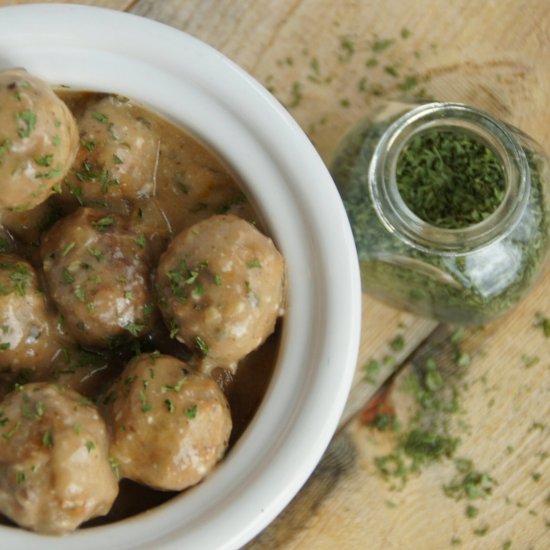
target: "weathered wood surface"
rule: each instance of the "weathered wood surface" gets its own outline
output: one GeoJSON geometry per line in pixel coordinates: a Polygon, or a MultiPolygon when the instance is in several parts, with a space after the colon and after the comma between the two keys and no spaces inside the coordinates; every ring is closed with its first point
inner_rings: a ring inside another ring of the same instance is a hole
{"type": "MultiPolygon", "coordinates": [[[[364,296],[362,340],[355,383],[337,434],[311,479],[290,505],[248,548],[345,548],[432,550],[454,547],[472,549],[550,549],[550,443],[550,341],[534,323],[538,311],[550,317],[550,271],[515,312],[479,331],[467,332],[462,344],[472,359],[460,382],[460,413],[452,417],[453,429],[462,442],[456,456],[469,458],[495,481],[487,498],[453,500],[441,490],[456,474],[451,459],[431,464],[399,490],[391,490],[392,483],[381,479],[373,460],[393,449],[397,435],[367,426],[361,410],[387,377],[401,368],[385,397],[405,425],[414,407],[410,394],[401,390],[413,369],[403,361],[420,345],[429,351],[441,334],[435,323],[395,310],[364,296]],[[391,357],[377,374],[374,383],[365,382],[362,368],[371,357],[380,360],[391,357]],[[393,349],[390,344],[397,334],[404,337],[403,349],[393,349]],[[469,519],[464,512],[469,504],[478,510],[477,516],[469,519]]],[[[328,163],[331,152],[348,127],[386,98],[423,92],[435,98],[468,102],[522,128],[550,150],[550,4],[545,0],[456,1],[436,0],[205,0],[160,0],[114,1],[91,0],[87,3],[125,9],[182,29],[216,47],[262,82],[287,106],[328,163]]],[[[436,348],[432,355],[443,364],[450,359],[436,348]]]]}
{"type": "MultiPolygon", "coordinates": [[[[411,476],[402,489],[398,478],[383,479],[375,466],[374,458],[386,455],[394,449],[398,434],[378,431],[364,422],[366,415],[359,416],[338,433],[310,480],[286,510],[258,537],[247,548],[251,550],[273,548],[314,549],[433,549],[456,548],[493,550],[511,548],[545,550],[550,547],[550,447],[548,437],[550,413],[550,341],[535,324],[537,311],[550,311],[550,271],[524,303],[512,314],[478,332],[466,336],[462,344],[472,359],[460,381],[460,412],[449,417],[453,423],[452,433],[462,440],[455,457],[471,459],[477,471],[487,473],[493,480],[491,494],[484,498],[456,500],[445,494],[443,487],[453,482],[457,475],[453,460],[443,459],[423,468],[420,474],[411,476]],[[466,512],[469,505],[477,509],[477,517],[469,518],[466,512]]],[[[413,369],[408,364],[398,375],[386,398],[404,424],[411,411],[417,410],[405,388],[413,369]]],[[[443,367],[450,357],[436,351],[431,354],[443,367]]]]}
{"type": "MultiPolygon", "coordinates": [[[[137,0],[62,0],[55,3],[94,5],[95,6],[120,10],[128,10],[137,0]]],[[[43,4],[50,3],[54,3],[46,0],[0,0],[0,6],[6,6],[39,3],[43,4]]]]}

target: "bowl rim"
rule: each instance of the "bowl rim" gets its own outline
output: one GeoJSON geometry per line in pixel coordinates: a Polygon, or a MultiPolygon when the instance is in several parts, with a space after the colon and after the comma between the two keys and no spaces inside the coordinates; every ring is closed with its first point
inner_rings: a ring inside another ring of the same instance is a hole
{"type": "Polygon", "coordinates": [[[20,529],[0,527],[0,539],[11,548],[96,548],[99,541],[110,540],[110,548],[180,548],[182,544],[200,544],[200,548],[236,548],[248,542],[275,518],[307,480],[328,445],[342,413],[355,371],[361,326],[361,289],[356,251],[348,219],[329,172],[304,132],[281,104],[251,76],[218,51],[182,31],[142,17],[110,9],[75,5],[35,4],[0,8],[0,68],[24,63],[30,71],[52,82],[126,94],[184,125],[215,149],[238,173],[261,210],[288,263],[290,308],[284,324],[282,352],[271,384],[256,417],[224,461],[204,482],[167,504],[114,524],[81,530],[62,538],[43,537],[20,529]],[[204,127],[205,112],[218,123],[216,130],[204,127]],[[261,170],[263,183],[251,185],[252,178],[261,170]],[[284,207],[284,223],[276,221],[284,207]],[[315,195],[310,195],[311,180],[315,182],[315,195]],[[101,86],[91,79],[99,74],[101,86]],[[180,96],[184,105],[173,102],[180,96]]]}

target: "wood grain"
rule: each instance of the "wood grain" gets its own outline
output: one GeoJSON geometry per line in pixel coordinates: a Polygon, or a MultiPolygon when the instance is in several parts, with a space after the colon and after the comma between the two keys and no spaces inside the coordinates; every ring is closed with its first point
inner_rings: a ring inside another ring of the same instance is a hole
{"type": "MultiPolygon", "coordinates": [[[[456,456],[472,459],[477,469],[488,472],[496,481],[492,494],[484,499],[457,501],[445,495],[441,487],[453,479],[455,471],[451,460],[434,463],[408,481],[403,489],[391,490],[391,483],[384,481],[375,467],[374,459],[393,449],[396,436],[386,432],[382,433],[356,419],[336,436],[324,458],[305,487],[277,520],[246,548],[254,550],[266,548],[412,549],[433,550],[446,548],[491,549],[505,548],[509,540],[513,548],[546,550],[550,545],[550,395],[550,340],[535,324],[537,311],[550,312],[550,273],[547,274],[525,302],[508,316],[478,332],[474,332],[463,342],[473,359],[462,382],[461,413],[456,415],[454,432],[462,441],[456,456]],[[464,513],[469,504],[479,509],[478,517],[470,519],[464,513]],[[483,535],[474,533],[485,526],[488,532],[483,535]]],[[[389,396],[399,418],[409,417],[411,398],[404,389],[412,370],[409,364],[398,376],[389,396]]],[[[441,365],[445,358],[432,353],[441,365]]]]}
{"type": "Polygon", "coordinates": [[[292,103],[292,86],[295,81],[302,84],[302,102],[291,111],[305,130],[309,130],[321,153],[326,159],[344,131],[379,102],[379,98],[368,91],[381,86],[383,99],[401,94],[399,87],[406,75],[413,74],[425,85],[432,96],[446,100],[467,101],[522,127],[542,143],[550,139],[550,128],[544,115],[550,84],[545,76],[550,65],[547,54],[550,41],[550,13],[547,2],[538,0],[508,0],[493,2],[424,0],[410,1],[394,0],[382,1],[280,0],[275,3],[264,0],[206,0],[199,2],[188,0],[140,0],[131,11],[178,27],[214,46],[270,87],[278,98],[286,104],[292,103]],[[375,38],[395,40],[394,44],[376,56],[371,47],[375,38]],[[314,82],[307,78],[314,75],[310,64],[316,58],[321,82],[314,82]],[[367,60],[375,56],[379,62],[376,67],[366,67],[367,60]],[[397,68],[398,78],[385,71],[388,65],[397,68]],[[362,77],[367,79],[367,92],[359,90],[362,77]],[[400,38],[403,28],[411,32],[407,39],[400,38]],[[345,48],[346,42],[353,45],[353,53],[345,48]],[[341,107],[342,100],[350,101],[348,107],[341,107]]]}
{"type": "MultiPolygon", "coordinates": [[[[135,2],[135,0],[58,0],[54,3],[77,4],[91,5],[95,6],[120,10],[125,10],[131,7],[135,2]]],[[[18,5],[36,3],[44,4],[53,3],[47,0],[0,0],[0,7],[5,6],[18,5]]]]}

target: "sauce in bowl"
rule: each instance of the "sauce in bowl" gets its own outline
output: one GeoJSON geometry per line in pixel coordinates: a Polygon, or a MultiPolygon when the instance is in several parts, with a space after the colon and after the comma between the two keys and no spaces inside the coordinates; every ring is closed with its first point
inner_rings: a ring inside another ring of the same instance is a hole
{"type": "MultiPolygon", "coordinates": [[[[241,218],[265,232],[265,226],[246,196],[239,181],[211,150],[183,129],[126,98],[111,95],[62,89],[56,92],[76,118],[79,134],[78,150],[71,168],[54,194],[31,210],[2,212],[1,224],[3,252],[16,255],[34,268],[38,277],[38,287],[44,289],[45,313],[48,318],[47,352],[41,354],[41,364],[25,368],[15,368],[11,361],[4,361],[0,370],[0,389],[2,396],[35,382],[45,382],[74,390],[100,407],[108,400],[109,390],[135,355],[160,353],[183,361],[191,370],[204,371],[215,380],[225,395],[231,412],[232,429],[228,449],[238,440],[257,410],[269,383],[278,354],[281,330],[280,318],[261,344],[230,366],[207,363],[204,351],[182,343],[158,310],[154,276],[147,281],[152,299],[144,298],[143,309],[147,308],[147,321],[139,318],[120,327],[103,340],[91,338],[92,324],[78,320],[73,327],[69,316],[80,308],[91,318],[98,314],[98,291],[79,283],[78,275],[97,267],[106,254],[85,231],[84,225],[59,229],[59,220],[77,219],[80,212],[93,212],[91,226],[96,228],[100,240],[119,222],[131,225],[131,245],[137,258],[154,273],[160,257],[177,235],[213,217],[241,218]],[[71,259],[79,247],[88,255],[60,265],[60,283],[53,281],[47,262],[71,259]],[[82,240],[62,241],[73,230],[82,240]],[[72,299],[65,313],[61,304],[65,298],[72,299]],[[54,225],[58,228],[56,236],[51,229],[54,225]],[[53,239],[58,246],[46,244],[53,239]]],[[[142,512],[173,497],[178,492],[169,490],[159,491],[127,479],[121,479],[119,495],[108,515],[88,521],[84,526],[108,523],[142,512]]],[[[116,279],[124,291],[124,301],[136,300],[136,293],[129,285],[139,274],[131,265],[130,276],[116,279]]],[[[110,261],[117,262],[117,244],[112,246],[110,261]]],[[[100,332],[107,322],[102,318],[93,325],[100,332]]],[[[198,276],[191,265],[188,273],[194,281],[198,276]]],[[[255,257],[249,264],[249,268],[261,267],[255,257]]],[[[95,277],[99,285],[101,277],[96,272],[85,280],[95,277]]],[[[194,285],[193,291],[205,292],[202,286],[194,285]]],[[[46,154],[40,161],[48,162],[46,154]]],[[[103,279],[110,275],[106,269],[103,279]]]]}

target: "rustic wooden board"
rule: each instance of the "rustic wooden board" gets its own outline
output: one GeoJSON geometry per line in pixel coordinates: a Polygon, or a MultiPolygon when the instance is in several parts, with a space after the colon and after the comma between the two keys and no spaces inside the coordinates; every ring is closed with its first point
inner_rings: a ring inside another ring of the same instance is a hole
{"type": "Polygon", "coordinates": [[[498,2],[411,0],[371,0],[334,2],[330,0],[279,0],[275,3],[267,0],[164,0],[140,0],[131,8],[132,12],[164,22],[184,30],[217,48],[275,91],[276,96],[288,105],[294,102],[292,90],[295,81],[301,84],[302,102],[290,110],[305,130],[313,130],[313,137],[321,153],[326,158],[345,130],[379,101],[371,90],[379,86],[383,97],[399,95],[406,76],[414,73],[431,95],[440,99],[465,101],[485,109],[518,125],[543,143],[550,138],[550,128],[544,116],[550,84],[546,76],[550,63],[547,55],[550,29],[550,8],[545,0],[502,0],[498,2]],[[382,51],[372,52],[375,39],[390,39],[396,42],[382,51]],[[377,67],[367,67],[366,62],[373,57],[379,61],[377,67]],[[367,91],[359,89],[362,77],[367,78],[367,91]],[[386,67],[396,67],[398,77],[388,74],[386,67]],[[318,62],[318,73],[310,65],[315,58],[318,62]],[[411,32],[407,39],[400,36],[404,29],[411,32]],[[307,76],[315,76],[322,82],[314,82],[307,76]],[[341,101],[350,103],[349,107],[342,107],[341,101]]]}
{"type": "MultiPolygon", "coordinates": [[[[550,547],[550,375],[550,340],[536,324],[536,314],[541,311],[550,312],[550,271],[525,302],[512,314],[476,333],[471,334],[462,342],[473,360],[460,384],[468,386],[459,400],[462,411],[453,418],[458,427],[452,430],[462,441],[456,456],[472,459],[477,470],[488,473],[495,481],[492,494],[484,498],[455,500],[444,494],[442,487],[450,483],[456,475],[452,460],[436,462],[408,481],[403,489],[391,489],[392,483],[385,481],[375,466],[374,459],[394,449],[396,434],[380,432],[357,418],[336,436],[319,466],[304,488],[278,519],[246,548],[253,549],[274,548],[405,549],[439,550],[444,548],[489,549],[513,548],[545,550],[550,547]],[[475,518],[468,518],[465,513],[468,504],[480,510],[475,518]]],[[[399,375],[387,398],[392,404],[399,418],[405,419],[412,398],[403,389],[411,372],[410,364],[399,375]]]]}
{"type": "MultiPolygon", "coordinates": [[[[135,2],[135,0],[56,0],[55,3],[76,4],[94,5],[95,6],[121,10],[129,9],[135,2]]],[[[38,3],[54,3],[47,0],[0,0],[0,7],[5,6],[38,3]]]]}

